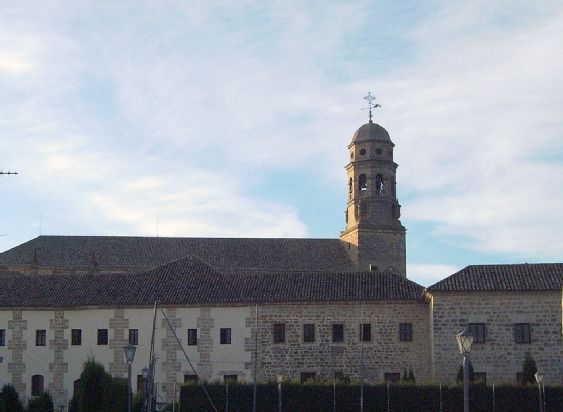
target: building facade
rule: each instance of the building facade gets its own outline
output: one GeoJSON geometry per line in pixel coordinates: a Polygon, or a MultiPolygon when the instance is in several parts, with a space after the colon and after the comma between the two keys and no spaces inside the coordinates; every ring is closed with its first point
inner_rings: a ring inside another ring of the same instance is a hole
{"type": "Polygon", "coordinates": [[[469,266],[426,289],[406,278],[405,230],[400,221],[400,207],[396,194],[396,165],[393,160],[394,145],[385,129],[371,121],[355,131],[349,149],[346,225],[339,239],[243,239],[41,236],[0,254],[0,384],[12,383],[24,399],[46,390],[51,393],[57,406],[65,408],[72,397],[85,360],[93,355],[114,376],[125,377],[127,369],[122,347],[130,343],[137,347],[133,368],[134,388],[142,386],[141,370],[148,365],[155,302],[159,302],[154,342],[157,355],[156,383],[163,399],[172,402],[175,384],[195,380],[253,380],[270,381],[281,375],[287,380],[331,379],[360,380],[371,383],[396,380],[407,371],[412,371],[418,383],[454,383],[461,358],[456,349],[455,335],[468,326],[476,338],[471,357],[478,378],[489,383],[516,382],[526,354],[533,355],[548,384],[563,384],[563,264],[469,266]],[[193,365],[184,357],[182,347],[193,365]]]}

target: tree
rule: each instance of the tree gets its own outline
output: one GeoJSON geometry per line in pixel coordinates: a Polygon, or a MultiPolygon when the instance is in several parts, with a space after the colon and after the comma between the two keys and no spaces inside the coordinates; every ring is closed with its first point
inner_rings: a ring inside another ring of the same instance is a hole
{"type": "Polygon", "coordinates": [[[1,396],[1,392],[0,395],[0,412],[6,412],[6,410],[4,402],[1,396]]]}
{"type": "Polygon", "coordinates": [[[535,361],[529,351],[526,355],[523,365],[522,374],[522,384],[534,383],[536,382],[534,374],[537,372],[537,366],[535,361]]]}
{"type": "MultiPolygon", "coordinates": [[[[474,381],[474,369],[472,364],[470,360],[469,359],[468,363],[469,381],[470,383],[474,381]]],[[[457,377],[456,379],[456,383],[461,384],[463,383],[463,367],[464,366],[460,365],[458,371],[457,377]]]]}
{"type": "Polygon", "coordinates": [[[108,411],[110,390],[111,377],[105,370],[103,366],[95,361],[94,357],[89,357],[84,364],[83,371],[80,376],[80,381],[78,397],[78,412],[99,412],[108,411]]]}
{"type": "Polygon", "coordinates": [[[408,373],[407,381],[414,384],[416,381],[412,368],[409,368],[409,375],[408,373]]]}
{"type": "Polygon", "coordinates": [[[54,407],[52,399],[48,392],[43,392],[41,395],[31,398],[28,403],[27,412],[54,412],[54,407]]]}
{"type": "Polygon", "coordinates": [[[19,398],[19,396],[16,390],[13,385],[5,384],[2,389],[2,398],[6,411],[13,412],[23,412],[23,406],[19,398]]]}

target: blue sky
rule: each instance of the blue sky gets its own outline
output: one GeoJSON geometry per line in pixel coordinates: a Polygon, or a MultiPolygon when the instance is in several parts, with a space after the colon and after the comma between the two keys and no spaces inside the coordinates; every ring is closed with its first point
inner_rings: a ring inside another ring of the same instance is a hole
{"type": "Polygon", "coordinates": [[[374,119],[391,133],[398,165],[398,194],[407,230],[408,277],[426,285],[468,264],[518,262],[561,261],[563,246],[563,5],[558,1],[402,1],[307,1],[158,1],[7,1],[0,2],[0,170],[18,170],[18,176],[0,176],[0,251],[42,234],[98,235],[268,237],[337,237],[344,226],[346,147],[354,131],[367,120],[362,97],[370,90],[382,105],[374,119]]]}

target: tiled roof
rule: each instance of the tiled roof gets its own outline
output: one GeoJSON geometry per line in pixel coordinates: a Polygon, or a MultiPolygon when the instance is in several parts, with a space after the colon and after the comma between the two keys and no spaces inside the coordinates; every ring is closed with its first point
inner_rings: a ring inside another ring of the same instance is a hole
{"type": "Polygon", "coordinates": [[[263,238],[259,239],[247,238],[166,238],[144,237],[88,236],[41,236],[0,254],[0,265],[30,265],[35,261],[41,267],[76,268],[86,268],[91,267],[94,259],[99,270],[129,271],[150,269],[186,256],[195,256],[223,272],[240,271],[316,271],[323,272],[354,271],[355,267],[350,259],[343,243],[337,239],[279,239],[263,238]]]}
{"type": "Polygon", "coordinates": [[[10,271],[0,270],[0,278],[9,276],[22,275],[19,273],[14,271],[10,271]]]}
{"type": "Polygon", "coordinates": [[[372,272],[337,273],[296,273],[276,274],[266,277],[256,274],[222,274],[195,258],[187,257],[140,274],[104,274],[11,276],[3,279],[0,291],[0,307],[58,308],[92,306],[124,306],[151,305],[156,301],[166,305],[184,305],[250,303],[345,301],[364,301],[396,300],[419,301],[423,299],[424,287],[397,275],[372,272]]]}
{"type": "Polygon", "coordinates": [[[467,267],[428,288],[430,292],[447,291],[523,291],[546,290],[560,290],[563,286],[563,263],[553,263],[551,264],[513,264],[491,265],[472,265],[467,267]]]}

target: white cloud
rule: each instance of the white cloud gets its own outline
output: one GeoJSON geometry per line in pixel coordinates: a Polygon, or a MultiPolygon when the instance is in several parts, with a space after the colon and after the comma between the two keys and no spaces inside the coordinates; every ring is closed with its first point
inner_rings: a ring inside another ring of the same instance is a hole
{"type": "MultiPolygon", "coordinates": [[[[436,236],[470,239],[462,246],[486,253],[559,260],[563,246],[563,211],[557,206],[563,203],[563,192],[555,188],[563,187],[563,165],[560,139],[563,129],[560,115],[563,111],[563,55],[559,52],[563,47],[563,13],[559,13],[515,30],[498,31],[498,27],[476,33],[477,28],[466,21],[459,32],[447,22],[443,28],[438,20],[426,21],[425,31],[415,30],[421,50],[429,50],[429,55],[421,59],[420,64],[382,79],[382,94],[390,101],[386,114],[387,125],[398,144],[399,184],[410,196],[404,207],[404,215],[409,219],[436,222],[436,236]],[[440,47],[436,49],[430,43],[440,37],[440,47]]],[[[464,16],[473,19],[478,9],[464,16]]]]}

